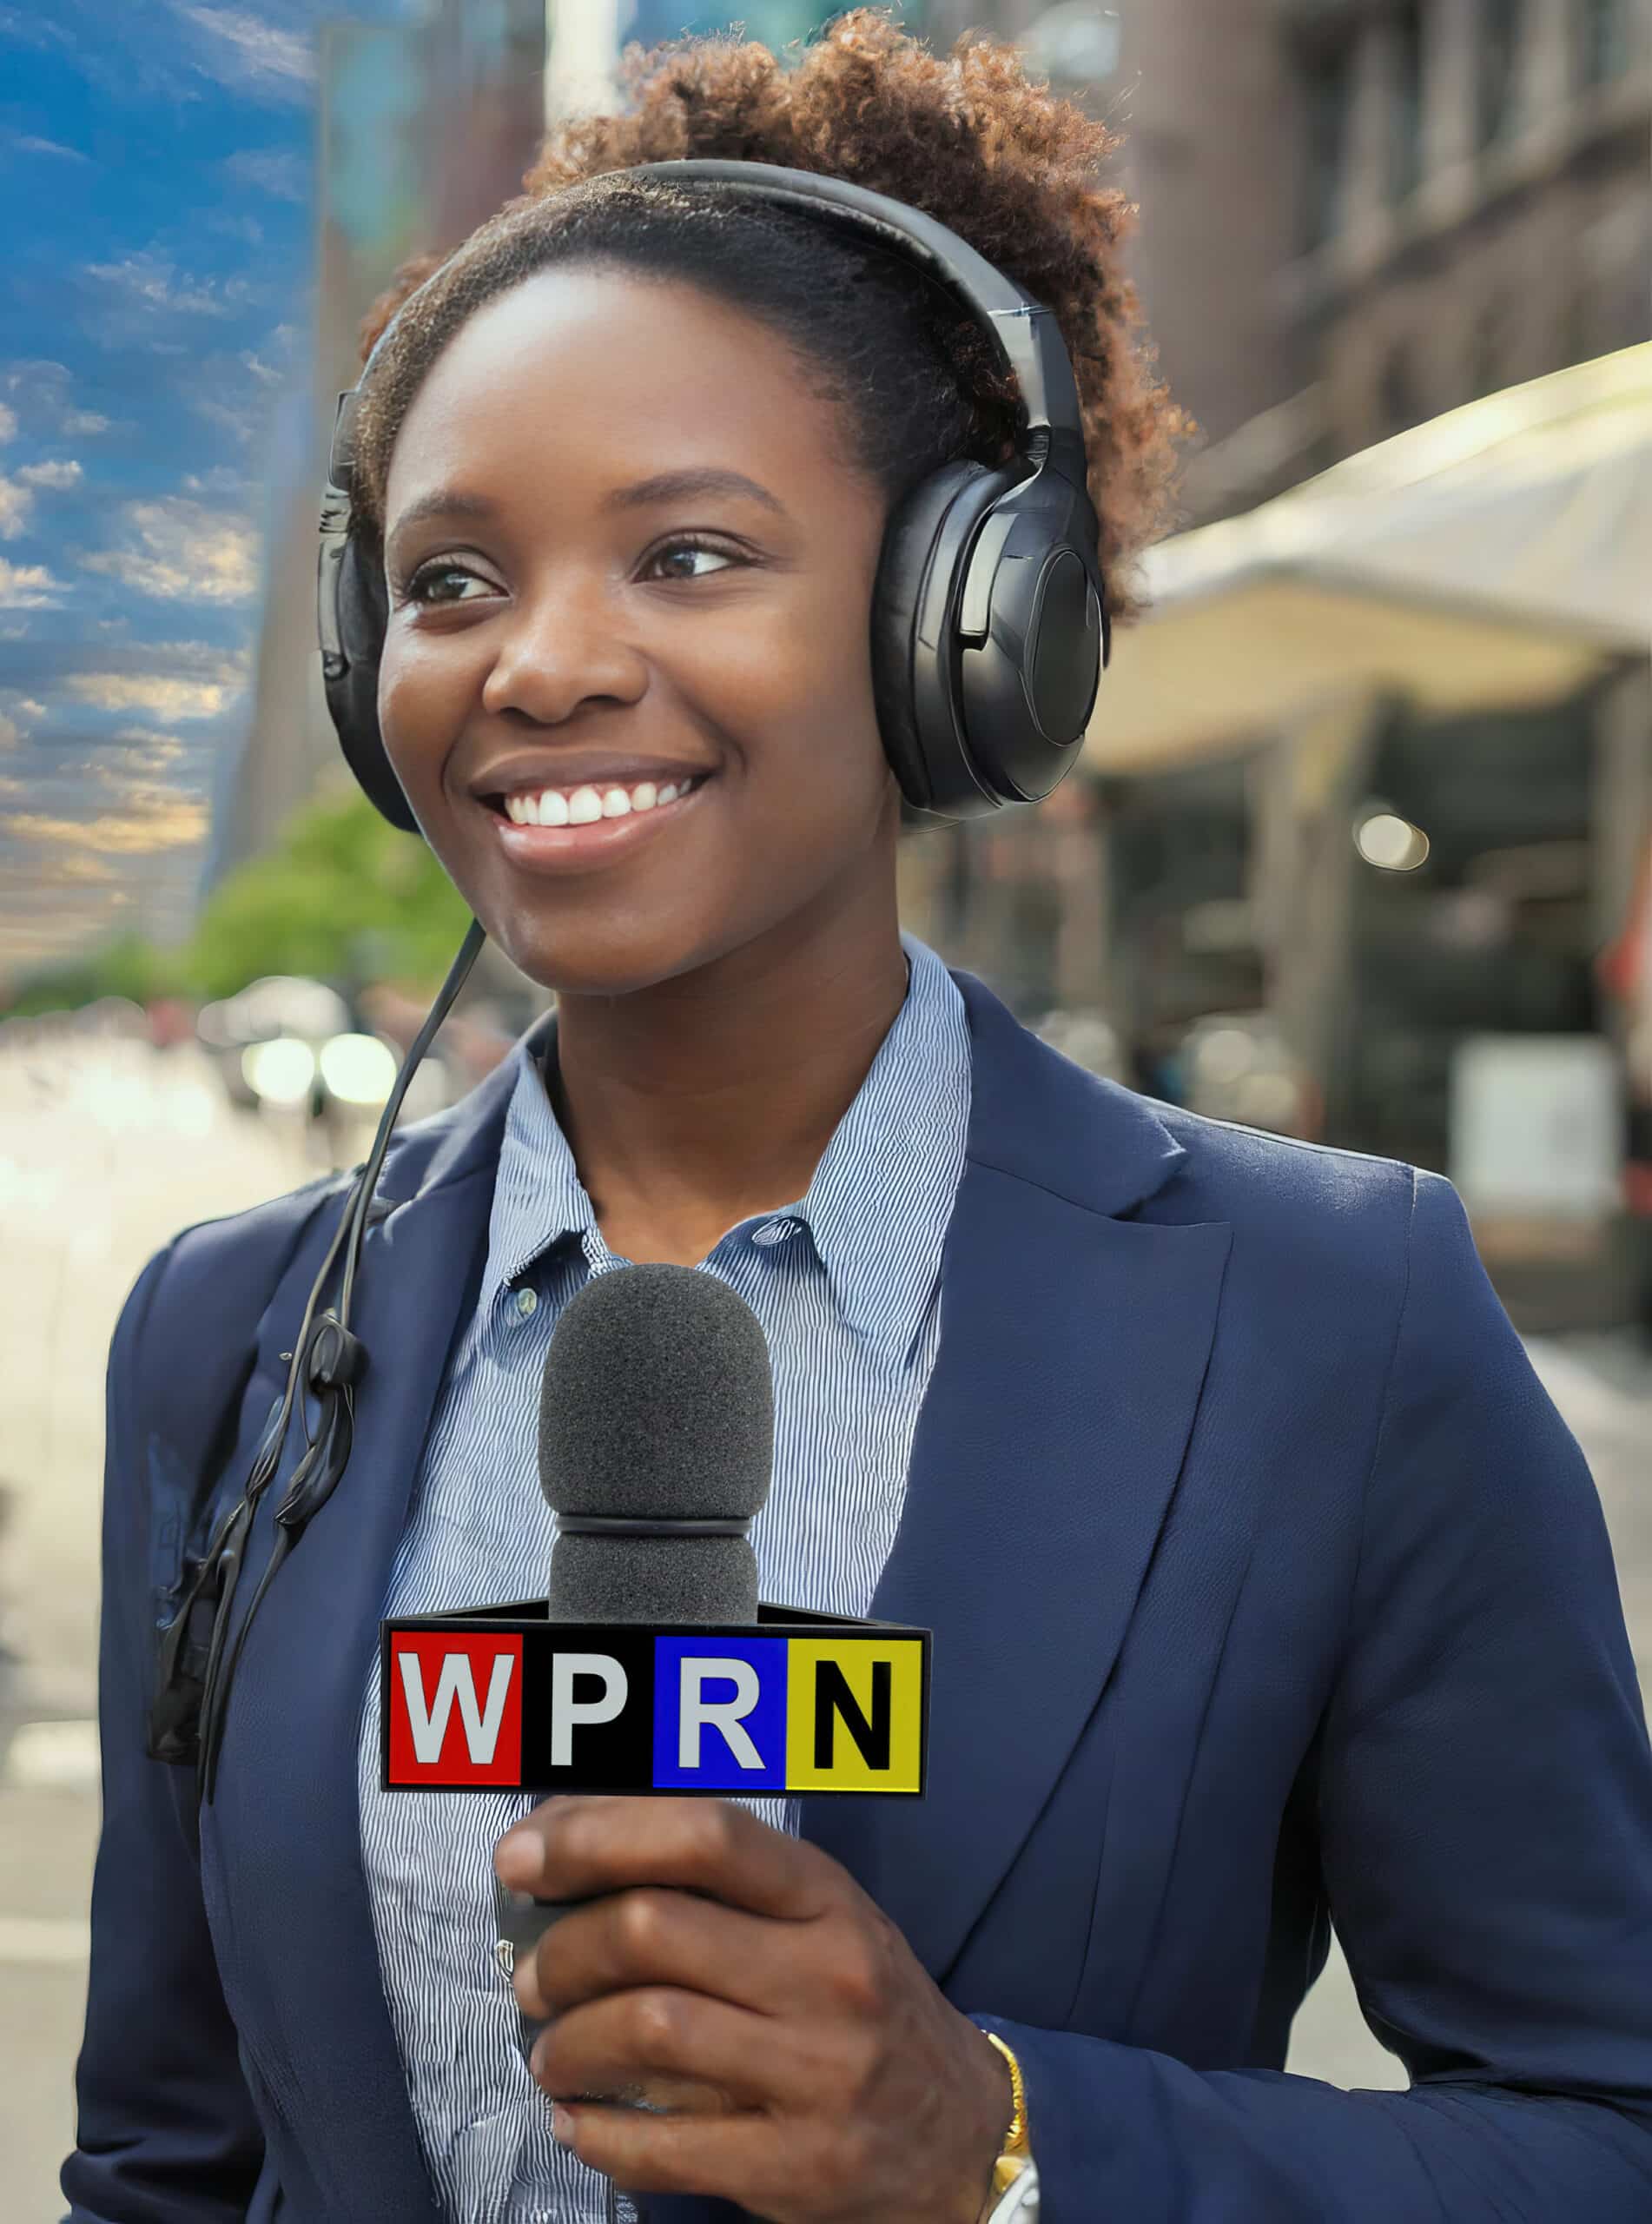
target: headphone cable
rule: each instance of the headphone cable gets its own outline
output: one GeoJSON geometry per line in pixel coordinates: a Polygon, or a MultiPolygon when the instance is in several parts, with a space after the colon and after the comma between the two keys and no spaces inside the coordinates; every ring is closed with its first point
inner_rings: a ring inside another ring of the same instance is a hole
{"type": "Polygon", "coordinates": [[[407,1087],[475,963],[486,934],[473,917],[439,992],[406,1056],[380,1117],[374,1142],[313,1284],[294,1344],[282,1404],[236,1508],[221,1530],[221,1552],[234,1540],[215,1625],[202,1700],[198,1790],[208,1804],[213,1798],[229,1693],[248,1632],[271,1582],[308,1522],[342,1479],[354,1438],[354,1385],[366,1368],[367,1351],[347,1327],[371,1199],[407,1087]],[[301,1383],[321,1400],[319,1433],[309,1443],[274,1512],[276,1532],[272,1551],[245,1618],[226,1654],[226,1641],[246,1537],[256,1504],[279,1466],[301,1383]],[[316,1308],[342,1245],[346,1249],[339,1307],[316,1318],[316,1308]]]}

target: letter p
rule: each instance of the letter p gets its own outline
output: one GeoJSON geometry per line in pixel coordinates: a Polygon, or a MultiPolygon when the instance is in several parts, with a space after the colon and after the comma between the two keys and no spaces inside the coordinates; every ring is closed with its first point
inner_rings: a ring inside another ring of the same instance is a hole
{"type": "Polygon", "coordinates": [[[628,1679],[620,1661],[607,1654],[558,1651],[553,1655],[552,1676],[551,1764],[563,1769],[572,1765],[572,1731],[577,1724],[595,1725],[613,1721],[623,1711],[628,1695],[628,1679]],[[576,1680],[599,1680],[600,1692],[580,1700],[573,1695],[576,1680]]]}

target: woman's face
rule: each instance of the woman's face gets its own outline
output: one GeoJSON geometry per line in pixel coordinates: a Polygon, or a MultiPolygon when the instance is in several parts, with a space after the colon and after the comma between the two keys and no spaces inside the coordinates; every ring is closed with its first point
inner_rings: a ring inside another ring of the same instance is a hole
{"type": "Polygon", "coordinates": [[[687,974],[770,937],[776,951],[833,926],[891,881],[899,799],[876,728],[868,619],[886,505],[843,458],[841,427],[770,329],[688,285],[589,270],[551,270],[486,304],[459,330],[431,369],[397,436],[387,480],[385,525],[390,611],[378,698],[386,749],[427,840],[492,937],[532,980],[573,993],[624,993],[687,974]],[[571,803],[572,824],[515,825],[503,800],[552,791],[571,803]],[[689,782],[688,794],[648,807],[648,792],[689,782]]]}

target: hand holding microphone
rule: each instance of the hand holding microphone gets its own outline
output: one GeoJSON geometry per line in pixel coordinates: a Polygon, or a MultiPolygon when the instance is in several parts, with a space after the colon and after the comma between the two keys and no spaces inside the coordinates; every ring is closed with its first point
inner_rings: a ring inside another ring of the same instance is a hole
{"type": "MultiPolygon", "coordinates": [[[[1007,2068],[979,2030],[946,2002],[895,1928],[836,1861],[722,1799],[595,1796],[552,1797],[499,1842],[494,1865],[514,1904],[515,1992],[529,2019],[552,2018],[529,2056],[535,2078],[556,2103],[557,2135],[626,2190],[717,2194],[778,2224],[816,2224],[850,2214],[867,2224],[976,2224],[1012,2106],[1007,2068]]],[[[772,1465],[772,1386],[762,1326],[728,1286],[695,1269],[646,1265],[598,1277],[564,1311],[546,1365],[540,1427],[541,1482],[559,1518],[548,1591],[552,1625],[638,1625],[637,1645],[667,1645],[678,1687],[655,1665],[654,1778],[692,1784],[709,1746],[758,1790],[781,1789],[811,1763],[829,1780],[840,1744],[869,1770],[898,1764],[895,1660],[856,1698],[808,1639],[796,1665],[757,1617],[757,1564],[745,1529],[767,1496],[772,1465]],[[644,1634],[663,1624],[710,1632],[704,1643],[644,1634]]],[[[618,1738],[640,1655],[625,1671],[623,1626],[607,1654],[585,1654],[586,1685],[563,1680],[565,1742],[618,1738]]],[[[631,1756],[614,1781],[640,1778],[631,1756]]]]}
{"type": "Polygon", "coordinates": [[[529,2058],[536,2080],[556,2103],[556,2135],[629,2193],[668,2192],[726,2198],[775,2224],[977,2224],[1012,2108],[1007,2067],[979,2029],[946,2002],[897,1930],[836,1860],[725,1802],[577,1797],[550,1799],[499,1842],[494,1865],[505,1884],[548,1899],[584,1899],[516,1966],[516,1996],[530,2018],[552,2017],[529,2058]],[[670,2105],[668,2115],[578,2099],[591,2093],[641,2094],[670,2105]]]}

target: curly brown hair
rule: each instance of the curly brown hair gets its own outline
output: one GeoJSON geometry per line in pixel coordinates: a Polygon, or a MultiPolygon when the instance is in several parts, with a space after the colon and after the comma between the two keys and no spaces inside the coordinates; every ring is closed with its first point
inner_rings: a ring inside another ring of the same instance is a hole
{"type": "Polygon", "coordinates": [[[1027,76],[1015,48],[969,33],[942,59],[878,10],[862,7],[834,21],[789,69],[767,48],[728,31],[626,50],[621,63],[622,113],[568,119],[550,132],[516,199],[446,260],[426,255],[403,266],[360,327],[364,361],[404,301],[423,289],[374,363],[357,425],[356,522],[376,534],[393,439],[420,383],[448,339],[479,305],[552,262],[621,267],[636,275],[699,284],[780,331],[819,393],[843,405],[849,458],[895,498],[942,462],[961,456],[1001,464],[1013,453],[1018,399],[982,332],[907,261],[786,207],[611,174],[654,162],[696,157],[757,161],[848,179],[941,220],[1055,314],[1074,367],[1111,609],[1120,623],[1140,612],[1133,559],[1170,523],[1179,446],[1194,429],[1160,381],[1121,252],[1135,209],[1097,174],[1120,143],[1109,128],[1027,76]]]}

